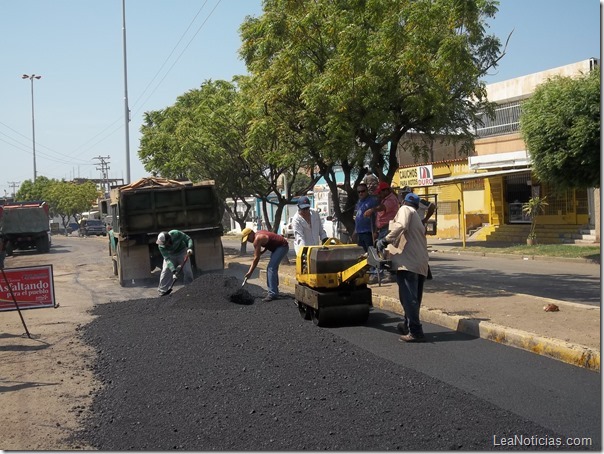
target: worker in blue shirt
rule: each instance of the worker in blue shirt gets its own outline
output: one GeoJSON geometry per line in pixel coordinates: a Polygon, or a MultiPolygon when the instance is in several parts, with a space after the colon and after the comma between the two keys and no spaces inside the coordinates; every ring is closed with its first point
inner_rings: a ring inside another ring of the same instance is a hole
{"type": "Polygon", "coordinates": [[[367,252],[369,246],[374,246],[373,232],[375,227],[375,214],[365,217],[365,212],[377,206],[379,203],[378,199],[374,196],[369,194],[367,185],[364,183],[360,183],[357,187],[357,191],[359,199],[355,207],[355,229],[357,236],[357,244],[363,247],[364,251],[367,252]]]}

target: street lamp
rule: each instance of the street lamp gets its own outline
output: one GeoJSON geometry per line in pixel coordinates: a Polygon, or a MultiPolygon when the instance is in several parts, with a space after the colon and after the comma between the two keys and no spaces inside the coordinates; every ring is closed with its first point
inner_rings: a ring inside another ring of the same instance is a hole
{"type": "Polygon", "coordinates": [[[32,114],[32,136],[33,158],[34,184],[37,177],[36,164],[35,141],[35,133],[34,110],[34,79],[40,79],[42,76],[33,74],[31,75],[23,74],[21,79],[30,79],[31,83],[31,100],[32,106],[31,110],[32,114]]]}

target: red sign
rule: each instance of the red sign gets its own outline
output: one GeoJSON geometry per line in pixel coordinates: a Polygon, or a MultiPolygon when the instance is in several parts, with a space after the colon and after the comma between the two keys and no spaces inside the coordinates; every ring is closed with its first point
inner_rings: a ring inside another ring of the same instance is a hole
{"type": "Polygon", "coordinates": [[[43,265],[43,266],[6,269],[0,275],[0,311],[6,311],[17,310],[14,300],[16,300],[20,310],[40,308],[56,307],[55,301],[52,265],[43,265]]]}

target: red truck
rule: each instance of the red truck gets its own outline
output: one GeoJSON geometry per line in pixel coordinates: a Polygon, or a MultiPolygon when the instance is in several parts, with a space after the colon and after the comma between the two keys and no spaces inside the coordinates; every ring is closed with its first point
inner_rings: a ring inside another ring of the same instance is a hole
{"type": "Polygon", "coordinates": [[[45,253],[49,252],[51,244],[50,233],[49,205],[45,202],[13,202],[0,206],[0,231],[6,243],[6,255],[10,257],[15,249],[23,250],[34,249],[41,253],[45,253]]]}

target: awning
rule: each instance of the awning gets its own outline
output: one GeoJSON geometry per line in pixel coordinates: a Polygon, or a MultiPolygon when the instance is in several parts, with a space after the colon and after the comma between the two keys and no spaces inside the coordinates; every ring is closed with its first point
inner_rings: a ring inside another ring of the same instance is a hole
{"type": "Polygon", "coordinates": [[[504,175],[520,174],[532,171],[530,168],[523,168],[521,169],[511,169],[495,171],[485,172],[479,172],[468,174],[457,175],[448,177],[438,178],[434,178],[433,182],[434,185],[445,184],[450,184],[476,179],[487,178],[504,175]]]}

